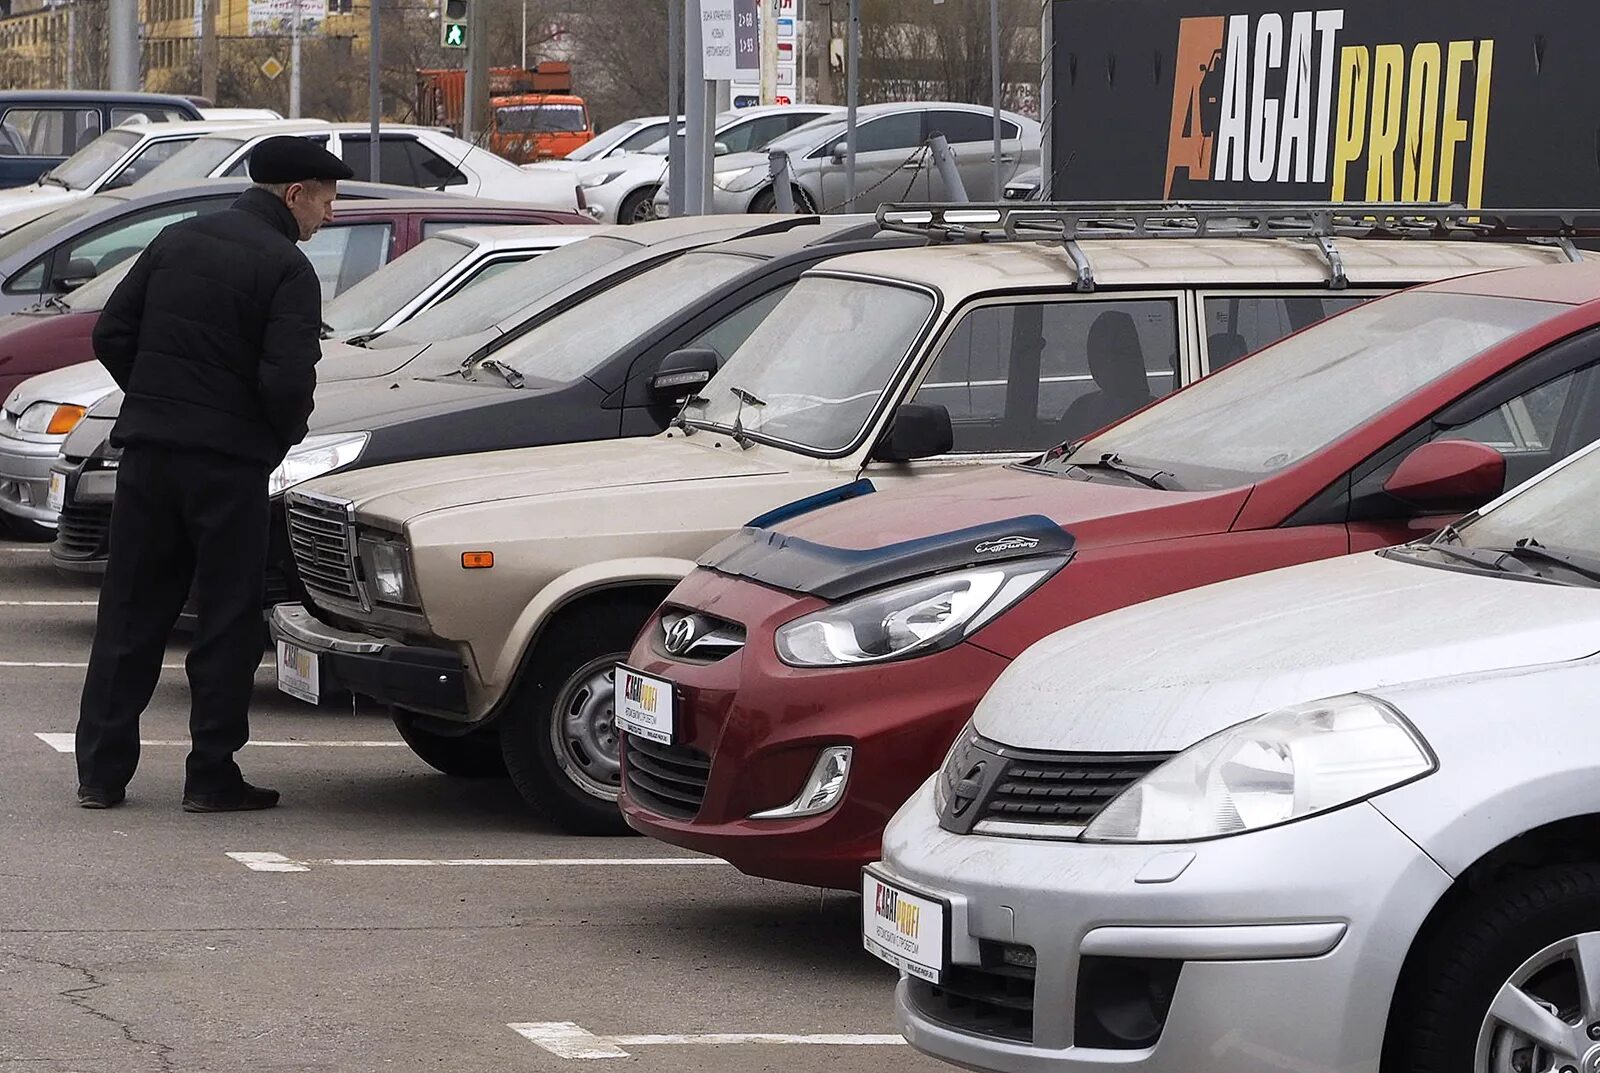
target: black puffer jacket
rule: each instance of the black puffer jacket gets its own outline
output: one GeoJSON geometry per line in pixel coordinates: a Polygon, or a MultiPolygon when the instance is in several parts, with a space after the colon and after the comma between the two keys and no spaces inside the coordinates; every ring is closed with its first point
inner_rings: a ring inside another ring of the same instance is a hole
{"type": "Polygon", "coordinates": [[[228,210],[201,215],[170,226],[156,237],[112,294],[93,332],[94,353],[127,395],[110,439],[115,446],[149,443],[213,451],[275,466],[305,435],[315,387],[315,365],[320,355],[321,295],[315,271],[297,245],[298,227],[288,208],[268,191],[252,188],[228,210]]]}

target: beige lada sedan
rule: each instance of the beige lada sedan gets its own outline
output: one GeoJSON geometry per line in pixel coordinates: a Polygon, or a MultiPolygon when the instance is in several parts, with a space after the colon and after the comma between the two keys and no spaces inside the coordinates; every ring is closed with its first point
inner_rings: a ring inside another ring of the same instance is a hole
{"type": "MultiPolygon", "coordinates": [[[[423,759],[449,775],[509,774],[523,798],[572,832],[621,832],[613,670],[656,605],[715,543],[739,529],[904,482],[1027,457],[1091,432],[1279,337],[1391,288],[1460,274],[1561,259],[1559,249],[1522,243],[1361,237],[1335,226],[1334,239],[1174,236],[1179,220],[1153,238],[1111,236],[1063,241],[949,241],[933,247],[847,255],[806,272],[662,435],[400,463],[311,481],[288,496],[289,533],[312,603],[277,607],[272,622],[282,689],[310,701],[345,688],[390,706],[404,738],[423,759]]],[[[683,658],[721,659],[744,644],[739,630],[711,623],[673,652],[683,658]]],[[[666,358],[658,377],[705,369],[703,353],[666,358]]],[[[966,228],[966,237],[1006,238],[999,226],[966,228]]]]}

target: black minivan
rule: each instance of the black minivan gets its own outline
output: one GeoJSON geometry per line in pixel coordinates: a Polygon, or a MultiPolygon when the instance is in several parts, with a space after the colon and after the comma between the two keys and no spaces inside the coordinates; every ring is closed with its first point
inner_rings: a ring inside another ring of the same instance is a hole
{"type": "Polygon", "coordinates": [[[175,95],[129,92],[30,90],[0,91],[0,189],[30,184],[106,131],[124,123],[198,120],[204,117],[193,100],[175,95]]]}

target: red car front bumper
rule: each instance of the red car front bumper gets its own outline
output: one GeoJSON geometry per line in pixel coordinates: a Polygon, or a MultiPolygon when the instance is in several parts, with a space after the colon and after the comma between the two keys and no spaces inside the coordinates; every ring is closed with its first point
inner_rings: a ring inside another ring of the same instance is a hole
{"type": "Polygon", "coordinates": [[[675,589],[666,606],[702,612],[745,627],[745,647],[716,662],[683,662],[664,653],[659,615],[646,626],[628,660],[636,670],[674,683],[676,727],[672,746],[647,752],[633,740],[624,749],[622,810],[629,825],[655,839],[721,857],[748,874],[810,885],[857,890],[861,866],[878,858],[883,826],[937,766],[975,706],[1008,661],[969,644],[907,661],[849,668],[801,669],[784,665],[776,656],[772,637],[779,626],[824,604],[700,570],[675,589]],[[840,802],[822,815],[796,819],[751,820],[751,814],[788,804],[799,793],[822,748],[847,744],[853,751],[846,789],[840,802]],[[698,811],[662,800],[629,783],[630,754],[641,772],[651,763],[705,779],[698,811]]]}

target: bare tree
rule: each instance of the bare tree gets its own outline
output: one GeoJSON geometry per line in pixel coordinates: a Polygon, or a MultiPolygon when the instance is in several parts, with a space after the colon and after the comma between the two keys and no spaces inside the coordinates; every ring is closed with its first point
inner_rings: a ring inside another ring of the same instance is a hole
{"type": "Polygon", "coordinates": [[[564,19],[570,33],[576,81],[587,101],[599,129],[635,115],[662,113],[666,108],[668,76],[668,3],[679,3],[683,0],[587,0],[564,19]]]}

